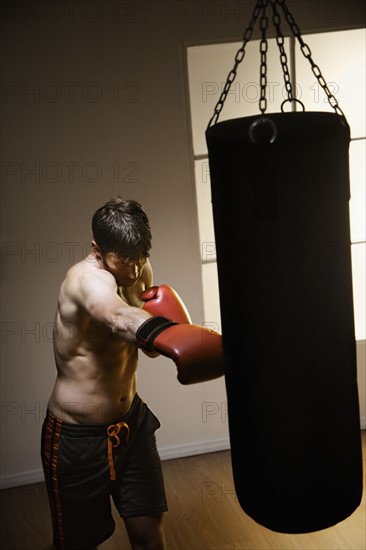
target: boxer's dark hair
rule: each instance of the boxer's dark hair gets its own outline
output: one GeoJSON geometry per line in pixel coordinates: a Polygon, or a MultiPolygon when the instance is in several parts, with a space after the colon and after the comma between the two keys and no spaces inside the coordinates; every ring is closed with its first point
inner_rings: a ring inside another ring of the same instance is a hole
{"type": "Polygon", "coordinates": [[[94,240],[102,253],[113,252],[128,260],[136,260],[149,257],[151,246],[151,230],[148,218],[142,207],[137,201],[118,198],[108,201],[94,213],[92,220],[92,228],[94,240]]]}

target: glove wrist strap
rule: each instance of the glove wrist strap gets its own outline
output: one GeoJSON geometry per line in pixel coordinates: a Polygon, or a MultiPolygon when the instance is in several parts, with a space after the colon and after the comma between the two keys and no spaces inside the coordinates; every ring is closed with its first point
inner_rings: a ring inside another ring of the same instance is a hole
{"type": "Polygon", "coordinates": [[[161,316],[153,316],[145,321],[138,329],[136,333],[136,338],[139,345],[147,350],[152,351],[153,349],[153,343],[156,337],[162,332],[168,328],[177,324],[169,319],[161,316]]]}

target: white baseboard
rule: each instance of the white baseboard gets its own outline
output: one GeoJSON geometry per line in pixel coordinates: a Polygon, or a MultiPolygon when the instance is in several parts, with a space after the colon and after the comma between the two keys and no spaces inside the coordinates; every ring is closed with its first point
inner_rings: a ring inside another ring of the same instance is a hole
{"type": "Polygon", "coordinates": [[[167,460],[203,454],[225,450],[230,449],[230,442],[229,438],[222,438],[224,439],[215,440],[204,442],[199,442],[185,445],[181,446],[165,447],[159,448],[159,453],[162,460],[167,460]]]}
{"type": "Polygon", "coordinates": [[[1,477],[0,482],[0,490],[16,488],[21,486],[33,484],[43,482],[45,481],[43,471],[42,469],[39,469],[15,474],[13,474],[1,477]]]}

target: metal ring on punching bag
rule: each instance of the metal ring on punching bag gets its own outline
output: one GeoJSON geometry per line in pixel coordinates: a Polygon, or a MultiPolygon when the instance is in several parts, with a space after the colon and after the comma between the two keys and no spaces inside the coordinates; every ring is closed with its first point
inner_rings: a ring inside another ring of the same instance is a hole
{"type": "Polygon", "coordinates": [[[270,119],[266,117],[260,117],[253,122],[250,126],[249,131],[249,136],[252,142],[256,144],[270,144],[274,142],[277,136],[277,127],[275,123],[270,119]]]}
{"type": "Polygon", "coordinates": [[[290,102],[290,103],[294,102],[299,103],[302,107],[303,112],[305,112],[305,107],[304,105],[299,99],[293,98],[292,99],[288,98],[283,101],[281,105],[281,112],[285,112],[283,107],[285,103],[290,102]]]}

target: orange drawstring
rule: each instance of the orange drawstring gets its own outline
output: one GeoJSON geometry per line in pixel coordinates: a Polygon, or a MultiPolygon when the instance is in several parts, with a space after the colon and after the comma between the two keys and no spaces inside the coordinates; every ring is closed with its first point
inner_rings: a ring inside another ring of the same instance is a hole
{"type": "Polygon", "coordinates": [[[110,476],[112,480],[116,480],[116,475],[114,466],[113,455],[113,447],[118,447],[120,444],[120,439],[118,435],[121,429],[124,428],[126,431],[126,443],[128,442],[129,436],[129,426],[124,422],[118,422],[120,423],[110,425],[107,429],[108,439],[108,459],[110,471],[110,476]]]}

